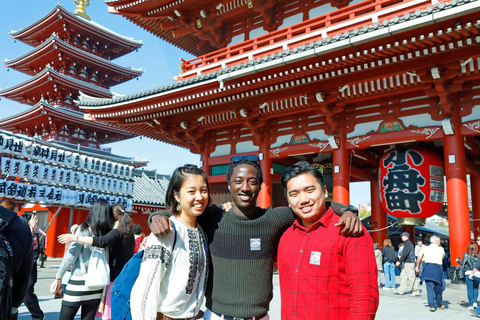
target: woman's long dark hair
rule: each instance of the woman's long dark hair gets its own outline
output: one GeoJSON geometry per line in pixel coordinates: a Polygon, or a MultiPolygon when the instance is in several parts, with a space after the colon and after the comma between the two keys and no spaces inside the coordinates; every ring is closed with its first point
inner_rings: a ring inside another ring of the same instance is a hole
{"type": "Polygon", "coordinates": [[[470,242],[467,248],[467,254],[472,255],[470,256],[478,257],[479,253],[478,251],[478,247],[476,243],[474,242],[470,242]]]}
{"type": "MultiPolygon", "coordinates": [[[[172,175],[167,189],[165,198],[166,208],[171,214],[175,214],[179,212],[177,208],[178,203],[174,196],[176,192],[178,195],[182,185],[186,179],[188,175],[199,175],[203,177],[205,181],[207,188],[208,193],[210,190],[207,178],[205,172],[201,169],[194,165],[190,164],[187,164],[183,166],[176,168],[172,175]]],[[[208,202],[207,207],[210,206],[211,200],[210,193],[208,202]]]]}
{"type": "Polygon", "coordinates": [[[119,227],[118,229],[122,235],[126,238],[130,237],[133,233],[133,222],[131,216],[127,213],[126,212],[124,206],[120,204],[115,204],[112,208],[113,216],[115,220],[119,222],[119,227]]]}
{"type": "Polygon", "coordinates": [[[87,228],[90,228],[92,232],[92,235],[98,236],[102,236],[107,234],[111,230],[113,226],[113,217],[112,212],[109,205],[107,201],[103,199],[99,199],[93,204],[85,221],[80,227],[80,230],[83,230],[87,228]]]}

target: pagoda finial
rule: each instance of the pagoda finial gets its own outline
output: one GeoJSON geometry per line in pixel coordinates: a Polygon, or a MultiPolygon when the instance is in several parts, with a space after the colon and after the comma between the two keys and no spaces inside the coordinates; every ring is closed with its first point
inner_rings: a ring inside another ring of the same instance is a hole
{"type": "Polygon", "coordinates": [[[74,2],[77,6],[75,11],[73,13],[81,16],[89,20],[91,20],[91,16],[87,15],[84,8],[89,6],[89,1],[91,0],[74,0],[74,2]]]}

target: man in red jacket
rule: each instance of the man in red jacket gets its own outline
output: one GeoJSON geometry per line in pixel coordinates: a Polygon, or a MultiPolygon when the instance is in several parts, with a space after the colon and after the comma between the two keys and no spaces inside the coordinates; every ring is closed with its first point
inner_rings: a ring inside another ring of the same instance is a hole
{"type": "Polygon", "coordinates": [[[281,178],[281,182],[290,207],[298,215],[293,225],[287,229],[281,238],[278,250],[278,267],[280,279],[281,301],[281,313],[282,319],[308,320],[313,319],[374,319],[379,301],[379,294],[377,284],[377,268],[374,254],[372,238],[365,229],[362,235],[355,237],[345,237],[334,224],[340,219],[329,207],[328,211],[325,205],[327,188],[323,181],[322,173],[303,160],[286,169],[281,178]]]}

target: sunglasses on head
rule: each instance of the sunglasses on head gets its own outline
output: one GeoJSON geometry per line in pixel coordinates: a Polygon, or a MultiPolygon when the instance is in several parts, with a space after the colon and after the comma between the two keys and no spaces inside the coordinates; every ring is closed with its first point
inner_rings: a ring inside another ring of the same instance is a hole
{"type": "Polygon", "coordinates": [[[235,156],[230,159],[230,163],[237,163],[245,159],[252,162],[259,162],[259,157],[254,155],[248,155],[244,156],[235,156]]]}

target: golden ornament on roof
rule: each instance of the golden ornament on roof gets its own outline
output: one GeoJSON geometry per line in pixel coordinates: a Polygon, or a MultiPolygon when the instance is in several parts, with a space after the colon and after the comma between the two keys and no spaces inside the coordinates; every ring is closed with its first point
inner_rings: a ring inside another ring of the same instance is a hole
{"type": "Polygon", "coordinates": [[[89,6],[89,1],[91,0],[74,0],[74,2],[77,6],[75,11],[73,13],[81,16],[89,20],[91,19],[91,16],[87,15],[84,8],[89,6]]]}

